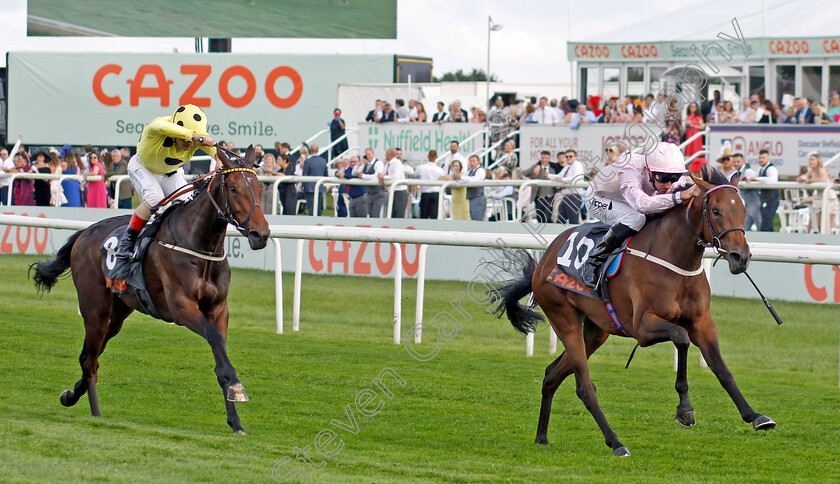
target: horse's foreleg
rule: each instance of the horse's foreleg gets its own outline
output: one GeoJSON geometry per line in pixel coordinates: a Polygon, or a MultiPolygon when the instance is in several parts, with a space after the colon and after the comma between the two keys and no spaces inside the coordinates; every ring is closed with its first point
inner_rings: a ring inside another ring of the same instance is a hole
{"type": "Polygon", "coordinates": [[[227,415],[227,422],[236,434],[245,434],[235,407],[235,402],[247,402],[248,398],[243,386],[239,381],[235,370],[227,355],[225,342],[226,338],[228,321],[228,309],[226,304],[219,305],[211,309],[206,316],[199,309],[196,303],[191,300],[186,300],[176,313],[176,320],[193,331],[206,339],[210,345],[216,365],[214,369],[224,396],[227,415]]]}
{"type": "Polygon", "coordinates": [[[677,375],[675,387],[679,397],[679,401],[675,419],[683,426],[690,427],[696,424],[694,409],[689,400],[687,376],[687,355],[690,344],[690,339],[686,330],[682,327],[662,319],[652,314],[646,314],[637,327],[639,346],[646,347],[660,342],[671,341],[675,346],[678,354],[677,375]]]}
{"type": "Polygon", "coordinates": [[[710,316],[706,316],[705,318],[695,322],[691,328],[689,333],[691,340],[700,350],[704,358],[722,386],[730,396],[744,421],[752,424],[756,430],[773,428],[776,424],[773,420],[766,416],[754,411],[752,407],[748,404],[737,386],[733,376],[724,361],[720,352],[717,329],[710,316]]]}

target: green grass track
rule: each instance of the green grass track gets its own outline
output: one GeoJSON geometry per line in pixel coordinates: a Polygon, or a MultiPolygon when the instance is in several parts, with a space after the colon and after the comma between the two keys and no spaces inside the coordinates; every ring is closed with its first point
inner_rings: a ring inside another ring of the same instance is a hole
{"type": "MultiPolygon", "coordinates": [[[[78,358],[84,332],[71,279],[61,280],[51,293],[40,298],[25,273],[31,256],[3,256],[0,286],[0,372],[5,375],[0,406],[0,482],[272,482],[272,466],[286,455],[293,459],[278,467],[279,475],[304,466],[310,482],[346,483],[511,482],[827,482],[840,480],[840,390],[838,386],[838,334],[840,319],[837,306],[775,302],[785,324],[777,327],[759,300],[713,298],[711,311],[719,327],[723,355],[751,406],[778,421],[777,429],[758,433],[740,419],[734,406],[709,369],[700,368],[697,348],[690,349],[688,377],[698,425],[686,430],[673,421],[678,398],[674,389],[673,346],[665,344],[639,350],[628,371],[623,368],[633,345],[629,339],[611,338],[590,360],[602,410],[633,457],[612,458],[595,423],[577,397],[570,377],[555,396],[548,446],[534,445],[543,371],[553,357],[547,353],[548,326],[540,326],[534,358],[524,357],[524,337],[471,302],[463,304],[471,318],[452,340],[438,339],[430,327],[417,350],[428,353],[439,342],[437,357],[423,363],[392,343],[392,280],[304,275],[301,332],[274,335],[274,286],[271,272],[235,270],[230,298],[231,319],[227,350],[252,401],[237,405],[248,436],[234,436],[225,422],[223,403],[208,344],[187,329],[133,314],[102,356],[98,388],[103,418],[91,418],[86,396],[74,407],[62,408],[57,397],[80,377],[78,358]],[[378,414],[367,418],[355,410],[354,399],[385,368],[393,368],[407,382],[404,388],[385,378],[392,395],[378,414]],[[344,447],[332,457],[322,457],[314,448],[316,436],[323,430],[333,430],[344,447]],[[332,421],[348,422],[345,407],[353,409],[358,434],[339,429],[332,421]],[[305,448],[318,471],[295,459],[294,447],[305,448]]],[[[452,307],[448,302],[467,286],[460,282],[427,282],[425,319],[452,307]]],[[[402,328],[410,327],[414,312],[414,281],[405,281],[402,328]]],[[[286,286],[287,329],[291,327],[291,285],[286,286]]]]}

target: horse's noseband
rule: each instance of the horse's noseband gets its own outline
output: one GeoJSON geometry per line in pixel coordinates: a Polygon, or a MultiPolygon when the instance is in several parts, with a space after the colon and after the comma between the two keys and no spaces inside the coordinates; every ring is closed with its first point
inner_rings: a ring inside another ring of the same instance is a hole
{"type": "Polygon", "coordinates": [[[256,176],[258,174],[252,169],[244,167],[231,168],[216,172],[217,175],[221,173],[221,189],[224,199],[224,211],[212,195],[209,197],[212,203],[219,213],[219,217],[235,227],[243,236],[248,236],[248,231],[247,226],[254,211],[259,205],[254,194],[250,181],[245,173],[250,173],[256,176]],[[225,185],[227,174],[242,172],[254,203],[245,218],[242,222],[237,221],[231,212],[229,199],[225,185]]]}
{"type": "MultiPolygon", "coordinates": [[[[707,241],[692,228],[698,245],[703,247],[716,249],[721,254],[727,251],[721,247],[721,239],[731,232],[736,231],[740,231],[745,233],[745,228],[736,226],[730,227],[717,235],[711,222],[708,211],[708,205],[709,195],[716,190],[724,188],[730,188],[738,192],[738,188],[731,185],[718,185],[704,192],[702,212],[704,221],[709,230],[711,238],[711,242],[707,241]]],[[[693,197],[687,206],[685,214],[686,222],[691,226],[689,219],[689,213],[694,200],[693,197]]]]}

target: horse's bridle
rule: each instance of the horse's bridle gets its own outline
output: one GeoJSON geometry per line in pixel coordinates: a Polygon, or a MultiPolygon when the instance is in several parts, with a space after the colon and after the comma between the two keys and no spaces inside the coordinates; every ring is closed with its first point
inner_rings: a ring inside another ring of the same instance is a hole
{"type": "Polygon", "coordinates": [[[738,230],[745,233],[744,228],[736,226],[729,228],[718,234],[717,235],[711,222],[708,211],[708,205],[709,195],[716,190],[724,188],[730,188],[738,192],[738,188],[732,185],[717,185],[705,192],[703,198],[703,205],[702,209],[703,219],[710,232],[712,241],[708,243],[693,227],[689,219],[689,215],[694,199],[693,197],[687,207],[685,213],[686,222],[691,229],[697,241],[697,245],[707,248],[713,248],[717,250],[719,254],[723,255],[728,252],[722,248],[721,239],[731,232],[738,230]]]}
{"type": "Polygon", "coordinates": [[[245,167],[231,168],[215,172],[208,183],[212,183],[212,178],[221,174],[221,189],[224,199],[224,211],[212,195],[208,194],[211,202],[219,214],[219,218],[234,226],[243,236],[248,236],[248,224],[251,216],[256,209],[261,208],[255,197],[250,181],[245,173],[250,173],[256,176],[255,170],[245,167]],[[253,204],[246,217],[242,222],[237,221],[231,212],[229,199],[226,187],[226,178],[228,174],[242,172],[252,198],[253,204]]]}

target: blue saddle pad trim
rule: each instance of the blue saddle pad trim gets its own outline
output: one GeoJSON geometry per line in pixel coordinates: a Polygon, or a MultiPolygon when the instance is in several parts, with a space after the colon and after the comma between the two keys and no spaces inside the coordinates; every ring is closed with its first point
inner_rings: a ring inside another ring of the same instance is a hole
{"type": "Polygon", "coordinates": [[[619,272],[622,261],[623,260],[624,252],[621,252],[617,255],[611,256],[611,259],[607,265],[605,273],[605,278],[610,278],[614,276],[619,272]]]}

